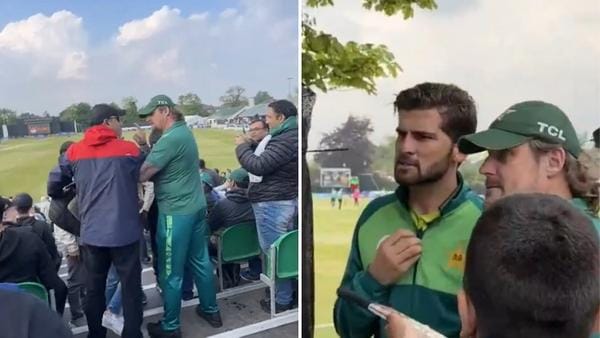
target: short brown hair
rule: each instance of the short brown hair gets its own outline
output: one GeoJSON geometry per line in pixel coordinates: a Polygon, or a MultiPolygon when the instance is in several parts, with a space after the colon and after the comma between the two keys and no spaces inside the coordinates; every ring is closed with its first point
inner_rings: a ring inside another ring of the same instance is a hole
{"type": "Polygon", "coordinates": [[[428,83],[419,84],[411,88],[404,90],[398,94],[394,103],[395,111],[405,111],[417,109],[427,109],[436,108],[442,119],[441,129],[455,142],[463,135],[475,133],[477,124],[476,107],[473,99],[467,92],[452,84],[428,83]]]}

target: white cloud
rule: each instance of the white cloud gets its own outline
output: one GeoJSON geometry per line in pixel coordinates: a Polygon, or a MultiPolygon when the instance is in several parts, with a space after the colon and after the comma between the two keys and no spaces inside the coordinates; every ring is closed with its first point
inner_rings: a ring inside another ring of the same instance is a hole
{"type": "Polygon", "coordinates": [[[287,97],[287,76],[297,77],[297,28],[289,23],[297,18],[296,7],[278,0],[256,0],[257,3],[240,0],[239,5],[231,10],[207,12],[192,11],[187,14],[176,8],[165,6],[147,15],[132,18],[104,36],[89,44],[84,26],[85,19],[65,11],[55,13],[48,17],[40,14],[0,27],[0,107],[7,107],[21,111],[58,113],[73,102],[120,102],[123,97],[134,96],[143,104],[156,93],[164,93],[176,100],[178,95],[189,92],[197,93],[206,104],[219,104],[218,98],[231,86],[240,85],[246,88],[248,97],[260,90],[267,90],[275,97],[287,97]],[[271,34],[272,27],[278,27],[278,35],[271,34]],[[253,7],[257,4],[261,6],[260,11],[253,7]]]}
{"type": "Polygon", "coordinates": [[[180,81],[184,78],[185,70],[180,66],[179,53],[177,50],[173,49],[168,51],[157,57],[152,57],[145,65],[146,71],[157,81],[180,81]]]}
{"type": "Polygon", "coordinates": [[[234,8],[227,8],[220,13],[220,18],[225,19],[231,18],[235,16],[237,14],[237,10],[234,8]]]}
{"type": "Polygon", "coordinates": [[[396,79],[378,79],[378,96],[370,96],[355,90],[340,90],[318,95],[310,141],[312,147],[317,145],[322,133],[331,130],[346,119],[350,112],[371,117],[375,126],[375,140],[380,141],[387,135],[391,135],[396,122],[391,103],[396,92],[424,81],[448,82],[455,83],[470,92],[477,102],[479,110],[478,130],[486,128],[497,115],[511,104],[527,99],[540,99],[554,103],[567,112],[577,129],[590,132],[600,124],[600,42],[597,35],[600,30],[600,7],[596,0],[583,0],[572,6],[559,0],[507,1],[480,0],[464,3],[450,10],[444,8],[444,2],[439,10],[431,12],[417,10],[414,18],[405,21],[399,16],[389,17],[362,9],[359,4],[351,2],[337,2],[335,8],[323,8],[310,11],[315,15],[319,27],[338,36],[342,39],[386,44],[404,70],[396,79]]]}
{"type": "Polygon", "coordinates": [[[30,76],[37,77],[49,75],[59,79],[79,79],[85,77],[87,68],[86,45],[86,34],[83,27],[81,18],[68,11],[59,11],[48,17],[42,14],[33,15],[27,19],[7,24],[0,33],[0,56],[4,55],[11,67],[25,67],[28,71],[20,76],[30,76]]]}
{"type": "MultiPolygon", "coordinates": [[[[119,34],[116,39],[121,46],[125,46],[133,42],[148,39],[156,34],[167,30],[177,23],[180,18],[180,10],[175,8],[171,9],[165,5],[161,9],[156,11],[150,16],[144,19],[131,21],[119,27],[119,34]]],[[[198,16],[189,19],[196,20],[198,16]]]]}
{"type": "Polygon", "coordinates": [[[196,14],[198,13],[196,13],[189,16],[190,21],[191,20],[198,21],[203,21],[207,19],[208,19],[209,15],[208,11],[203,13],[196,14]]]}
{"type": "Polygon", "coordinates": [[[66,56],[64,60],[63,64],[58,73],[58,79],[78,79],[80,80],[86,78],[87,64],[87,56],[85,52],[73,52],[66,56]]]}

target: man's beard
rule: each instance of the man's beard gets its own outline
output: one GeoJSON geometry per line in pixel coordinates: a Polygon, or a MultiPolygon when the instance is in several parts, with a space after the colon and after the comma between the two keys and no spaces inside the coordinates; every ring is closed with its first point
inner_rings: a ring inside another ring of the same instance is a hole
{"type": "Polygon", "coordinates": [[[395,161],[395,179],[398,184],[406,186],[417,185],[425,185],[437,182],[442,179],[449,169],[451,164],[451,160],[452,152],[449,152],[448,154],[438,161],[426,168],[422,168],[418,160],[412,161],[413,168],[411,171],[416,171],[416,175],[411,175],[409,176],[400,174],[401,169],[398,169],[399,162],[403,161],[407,161],[406,157],[402,157],[402,155],[395,161]]]}

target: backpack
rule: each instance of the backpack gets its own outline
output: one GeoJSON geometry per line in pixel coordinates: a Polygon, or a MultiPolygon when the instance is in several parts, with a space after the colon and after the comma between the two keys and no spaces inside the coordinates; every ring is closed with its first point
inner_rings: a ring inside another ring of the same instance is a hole
{"type": "Polygon", "coordinates": [[[80,236],[80,220],[70,211],[76,203],[75,194],[73,193],[69,193],[63,198],[51,199],[48,215],[52,223],[64,230],[76,236],[80,236]]]}

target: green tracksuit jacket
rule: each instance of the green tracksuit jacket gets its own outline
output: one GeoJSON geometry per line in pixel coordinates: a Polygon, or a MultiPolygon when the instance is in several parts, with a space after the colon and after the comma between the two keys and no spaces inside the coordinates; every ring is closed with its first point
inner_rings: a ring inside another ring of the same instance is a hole
{"type": "MultiPolygon", "coordinates": [[[[430,223],[425,231],[417,231],[412,219],[408,203],[408,189],[400,186],[395,193],[375,199],[365,209],[359,219],[355,229],[349,258],[342,281],[341,287],[350,289],[372,301],[388,305],[429,326],[448,337],[459,337],[460,327],[456,296],[462,285],[466,249],[473,228],[482,211],[483,200],[468,188],[459,175],[459,185],[456,191],[440,208],[440,217],[430,223]],[[382,286],[367,271],[367,267],[374,259],[377,247],[381,240],[401,228],[413,231],[421,238],[423,249],[421,258],[394,286],[382,286]]],[[[343,337],[384,337],[383,322],[369,312],[345,300],[337,298],[334,310],[334,324],[339,335],[343,337]]]]}

